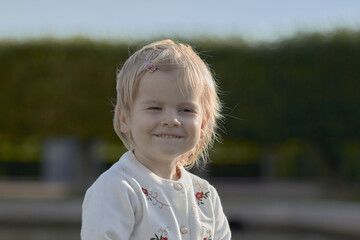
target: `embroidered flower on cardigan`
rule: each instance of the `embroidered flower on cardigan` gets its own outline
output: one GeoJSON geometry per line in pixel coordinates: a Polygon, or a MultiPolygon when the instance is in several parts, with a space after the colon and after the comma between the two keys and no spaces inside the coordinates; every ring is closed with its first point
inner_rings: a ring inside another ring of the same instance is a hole
{"type": "Polygon", "coordinates": [[[197,199],[198,204],[204,204],[203,199],[207,199],[208,198],[210,193],[209,192],[203,193],[205,192],[197,192],[195,195],[197,199]]]}
{"type": "Polygon", "coordinates": [[[198,203],[198,205],[203,204],[204,204],[203,199],[205,199],[209,198],[210,192],[208,191],[206,191],[205,187],[202,186],[198,183],[200,182],[195,182],[195,186],[198,190],[198,191],[195,195],[196,199],[198,203]]]}
{"type": "Polygon", "coordinates": [[[155,237],[149,239],[152,240],[168,240],[168,238],[164,236],[167,236],[168,234],[167,229],[170,230],[170,227],[167,227],[164,229],[161,228],[157,231],[161,234],[160,235],[159,237],[156,233],[155,235],[154,233],[155,237]]]}
{"type": "Polygon", "coordinates": [[[203,192],[197,192],[196,195],[195,195],[198,200],[202,199],[204,194],[203,192]]]}
{"type": "Polygon", "coordinates": [[[158,206],[160,209],[164,207],[164,206],[168,207],[171,206],[162,202],[157,199],[158,198],[158,194],[157,192],[153,192],[144,188],[142,188],[142,192],[146,195],[147,200],[151,201],[153,204],[154,205],[158,205],[158,206]]]}
{"type": "Polygon", "coordinates": [[[146,195],[148,195],[148,193],[147,189],[142,188],[143,193],[146,195]]]}
{"type": "Polygon", "coordinates": [[[206,228],[207,227],[202,226],[203,231],[203,235],[202,236],[203,240],[212,240],[212,235],[211,230],[206,228]]]}

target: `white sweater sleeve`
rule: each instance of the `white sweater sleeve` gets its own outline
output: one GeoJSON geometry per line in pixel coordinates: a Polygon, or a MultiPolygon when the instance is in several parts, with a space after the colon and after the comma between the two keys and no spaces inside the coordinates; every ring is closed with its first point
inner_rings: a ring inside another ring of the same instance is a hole
{"type": "Polygon", "coordinates": [[[129,240],[134,227],[135,219],[136,204],[138,200],[134,191],[128,183],[109,174],[101,177],[87,190],[83,204],[81,238],[83,240],[129,240]]]}
{"type": "Polygon", "coordinates": [[[211,195],[213,199],[212,200],[212,201],[214,205],[215,227],[214,238],[212,239],[221,240],[227,240],[231,239],[231,233],[228,221],[223,211],[223,208],[221,203],[220,198],[216,190],[213,186],[211,186],[211,190],[212,194],[211,195]]]}

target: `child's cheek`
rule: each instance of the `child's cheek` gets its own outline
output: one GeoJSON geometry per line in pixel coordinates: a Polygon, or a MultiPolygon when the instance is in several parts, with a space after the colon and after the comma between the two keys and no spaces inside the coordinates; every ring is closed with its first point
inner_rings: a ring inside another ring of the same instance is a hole
{"type": "Polygon", "coordinates": [[[159,119],[158,115],[153,113],[145,113],[144,115],[143,113],[141,117],[140,115],[140,121],[144,122],[142,123],[146,125],[157,124],[155,123],[160,120],[157,119],[159,119]]]}
{"type": "Polygon", "coordinates": [[[200,117],[194,117],[192,118],[188,118],[184,120],[185,126],[190,130],[191,128],[192,134],[200,134],[201,128],[201,124],[202,122],[200,117]]]}

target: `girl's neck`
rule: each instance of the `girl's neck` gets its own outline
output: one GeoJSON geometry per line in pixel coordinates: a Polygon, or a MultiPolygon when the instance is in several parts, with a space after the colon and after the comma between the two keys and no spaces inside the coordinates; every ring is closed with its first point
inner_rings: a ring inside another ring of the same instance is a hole
{"type": "Polygon", "coordinates": [[[153,168],[153,169],[148,166],[145,166],[150,169],[153,173],[162,178],[176,181],[180,179],[181,176],[180,171],[177,166],[170,170],[157,168],[153,168]]]}
{"type": "Polygon", "coordinates": [[[176,180],[180,179],[181,175],[180,169],[179,169],[177,165],[178,161],[174,160],[168,163],[157,162],[151,161],[151,162],[147,160],[147,158],[140,155],[133,151],[134,154],[138,161],[147,168],[155,174],[160,177],[166,179],[173,180],[177,181],[176,180]]]}

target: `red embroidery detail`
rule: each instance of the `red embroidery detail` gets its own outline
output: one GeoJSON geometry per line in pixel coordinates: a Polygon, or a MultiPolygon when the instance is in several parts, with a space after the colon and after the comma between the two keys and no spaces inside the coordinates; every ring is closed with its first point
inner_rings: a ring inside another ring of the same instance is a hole
{"type": "Polygon", "coordinates": [[[198,200],[199,200],[204,197],[202,196],[204,195],[203,192],[197,192],[195,195],[198,200]]]}
{"type": "Polygon", "coordinates": [[[142,188],[143,193],[146,195],[148,195],[148,191],[146,189],[142,188]]]}
{"type": "Polygon", "coordinates": [[[197,199],[198,204],[201,205],[199,204],[204,204],[203,199],[207,199],[209,196],[210,192],[204,192],[206,193],[202,192],[197,192],[195,195],[197,199]]]}
{"type": "Polygon", "coordinates": [[[150,238],[150,240],[168,240],[168,238],[167,237],[163,237],[163,236],[167,236],[168,235],[168,231],[166,230],[170,230],[170,227],[166,227],[165,229],[160,228],[158,231],[160,233],[161,233],[160,237],[156,234],[154,234],[156,238],[150,238]]]}
{"type": "Polygon", "coordinates": [[[195,181],[194,186],[197,188],[198,192],[196,192],[195,196],[198,203],[198,205],[203,204],[204,204],[203,199],[205,199],[209,198],[210,194],[210,193],[206,187],[201,186],[199,182],[195,181]]]}

